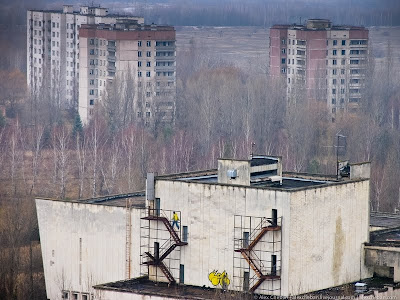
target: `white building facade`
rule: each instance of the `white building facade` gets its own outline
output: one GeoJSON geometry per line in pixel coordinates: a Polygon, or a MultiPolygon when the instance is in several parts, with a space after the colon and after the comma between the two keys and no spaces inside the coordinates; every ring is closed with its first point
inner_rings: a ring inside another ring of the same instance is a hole
{"type": "Polygon", "coordinates": [[[64,5],[62,10],[28,10],[27,15],[27,78],[28,86],[32,93],[37,93],[41,86],[45,83],[45,87],[50,89],[52,98],[56,101],[59,106],[68,107],[77,107],[78,95],[79,73],[79,29],[84,24],[97,24],[102,23],[109,24],[113,24],[120,18],[134,20],[141,24],[145,23],[143,17],[135,17],[115,15],[108,14],[108,9],[100,7],[81,6],[79,11],[74,11],[72,5],[64,5]]]}
{"type": "Polygon", "coordinates": [[[283,173],[279,157],[255,156],[248,160],[219,159],[217,170],[159,176],[148,174],[146,184],[146,197],[132,198],[137,206],[127,205],[113,198],[127,199],[125,195],[77,201],[36,199],[48,299],[54,300],[63,293],[69,297],[82,297],[87,295],[94,299],[208,299],[215,293],[225,290],[238,295],[260,294],[286,297],[308,293],[371,277],[371,270],[364,263],[364,243],[369,242],[369,187],[370,168],[368,163],[350,165],[350,175],[343,177],[290,173],[283,173]]]}
{"type": "Polygon", "coordinates": [[[94,299],[93,285],[140,276],[140,219],[143,205],[130,205],[127,210],[125,197],[119,200],[109,201],[84,201],[62,201],[47,199],[36,199],[36,206],[40,232],[43,263],[47,296],[49,300],[62,299],[86,300],[94,299]]]}

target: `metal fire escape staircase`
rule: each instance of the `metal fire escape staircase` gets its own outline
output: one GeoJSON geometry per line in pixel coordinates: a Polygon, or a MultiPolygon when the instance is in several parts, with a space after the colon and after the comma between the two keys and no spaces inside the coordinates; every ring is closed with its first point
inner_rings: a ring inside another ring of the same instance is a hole
{"type": "Polygon", "coordinates": [[[280,277],[277,273],[277,270],[272,267],[269,273],[267,274],[261,269],[265,269],[264,266],[259,258],[253,250],[253,249],[265,235],[269,232],[280,231],[282,227],[278,225],[276,220],[267,218],[263,218],[258,226],[253,231],[250,236],[251,243],[249,243],[246,248],[245,245],[239,249],[233,250],[240,253],[247,262],[258,278],[257,282],[253,286],[249,287],[249,292],[254,292],[265,280],[269,280],[280,279],[280,277]],[[252,240],[251,237],[255,237],[252,240]]]}
{"type": "Polygon", "coordinates": [[[188,244],[187,242],[182,242],[178,233],[174,229],[171,224],[168,218],[159,210],[154,210],[154,214],[150,213],[153,211],[150,208],[148,216],[141,218],[144,220],[154,221],[158,221],[162,222],[167,230],[170,234],[170,239],[165,242],[159,249],[167,249],[160,255],[156,250],[154,255],[147,251],[145,253],[150,260],[144,262],[144,264],[151,265],[159,267],[171,285],[177,282],[168,268],[163,261],[176,247],[180,246],[184,246],[188,244]]]}

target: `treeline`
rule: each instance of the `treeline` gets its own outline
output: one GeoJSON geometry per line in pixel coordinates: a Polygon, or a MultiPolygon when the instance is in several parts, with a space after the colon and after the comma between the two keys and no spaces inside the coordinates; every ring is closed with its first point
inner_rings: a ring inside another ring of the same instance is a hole
{"type": "MultiPolygon", "coordinates": [[[[400,154],[399,115],[400,101],[398,73],[393,69],[390,49],[383,67],[375,68],[371,57],[358,114],[338,113],[334,123],[325,103],[309,101],[300,85],[288,102],[286,96],[286,84],[264,75],[255,75],[210,57],[194,46],[179,53],[177,71],[178,76],[177,85],[176,122],[175,127],[160,127],[152,131],[135,125],[134,118],[127,117],[124,123],[116,112],[124,112],[125,101],[114,101],[112,106],[109,99],[103,99],[104,107],[99,107],[92,122],[83,129],[79,118],[73,111],[64,112],[62,106],[52,105],[55,92],[33,94],[24,101],[16,102],[14,114],[0,123],[0,164],[3,195],[23,197],[39,195],[60,198],[84,198],[143,189],[145,173],[153,170],[161,174],[187,171],[215,167],[217,157],[247,158],[251,152],[283,156],[284,170],[292,171],[335,174],[336,158],[334,146],[337,132],[347,137],[347,148],[340,158],[356,162],[369,160],[373,162],[372,181],[372,209],[377,210],[392,211],[399,206],[400,154]]],[[[110,99],[131,99],[124,89],[114,89],[110,99]]]]}

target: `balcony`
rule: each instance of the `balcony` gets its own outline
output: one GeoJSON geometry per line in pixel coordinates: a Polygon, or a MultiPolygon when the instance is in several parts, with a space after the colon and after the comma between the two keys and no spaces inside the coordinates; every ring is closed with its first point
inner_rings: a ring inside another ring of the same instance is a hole
{"type": "Polygon", "coordinates": [[[174,45],[172,46],[157,46],[155,47],[156,51],[176,51],[176,46],[174,45]]]}
{"type": "Polygon", "coordinates": [[[112,51],[115,52],[116,50],[116,45],[108,45],[107,48],[108,51],[112,51]]]}
{"type": "Polygon", "coordinates": [[[108,56],[107,59],[109,62],[115,62],[116,60],[116,56],[108,56]]]}
{"type": "Polygon", "coordinates": [[[157,66],[155,67],[155,71],[169,71],[174,72],[176,71],[176,67],[174,65],[172,66],[157,66]]]}
{"type": "Polygon", "coordinates": [[[175,58],[177,57],[173,56],[156,56],[155,59],[157,61],[171,61],[175,62],[175,58]]]}

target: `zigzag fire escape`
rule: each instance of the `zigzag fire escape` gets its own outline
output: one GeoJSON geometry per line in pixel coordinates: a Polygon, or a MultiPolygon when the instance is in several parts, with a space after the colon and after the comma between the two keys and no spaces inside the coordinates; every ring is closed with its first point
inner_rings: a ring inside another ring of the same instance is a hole
{"type": "Polygon", "coordinates": [[[275,239],[275,232],[281,232],[281,227],[278,223],[278,218],[260,218],[239,216],[235,216],[235,222],[236,224],[236,218],[240,218],[240,225],[239,227],[235,224],[235,252],[240,254],[245,260],[256,275],[251,282],[248,277],[247,282],[248,287],[244,282],[247,280],[236,272],[236,277],[240,278],[239,282],[243,281],[243,289],[252,293],[256,291],[265,280],[273,282],[279,280],[279,287],[272,287],[267,291],[275,292],[279,289],[280,291],[280,268],[276,268],[280,262],[277,261],[278,253],[280,258],[280,239],[275,239]],[[253,229],[251,225],[243,226],[243,219],[253,221],[253,224],[256,218],[259,223],[253,229]],[[259,245],[261,243],[267,243],[267,245],[259,245]],[[236,232],[241,232],[239,237],[236,232]],[[270,266],[265,266],[267,261],[270,266]],[[257,250],[255,249],[257,245],[259,246],[257,250]],[[245,237],[241,235],[245,233],[245,237]],[[264,241],[260,241],[265,237],[264,241]],[[270,259],[267,258],[269,255],[270,259]]]}
{"type": "Polygon", "coordinates": [[[147,251],[144,252],[149,260],[143,262],[143,264],[150,266],[150,265],[154,266],[159,267],[171,285],[177,283],[174,277],[171,272],[163,261],[167,258],[176,247],[184,246],[187,245],[187,242],[182,242],[178,233],[174,229],[171,224],[169,218],[165,216],[164,211],[153,209],[147,208],[148,216],[140,218],[143,220],[154,221],[161,221],[170,235],[169,239],[165,241],[163,245],[154,249],[154,255],[147,251]],[[163,253],[160,254],[160,249],[165,249],[163,253]]]}

